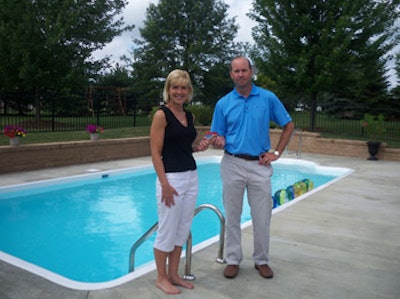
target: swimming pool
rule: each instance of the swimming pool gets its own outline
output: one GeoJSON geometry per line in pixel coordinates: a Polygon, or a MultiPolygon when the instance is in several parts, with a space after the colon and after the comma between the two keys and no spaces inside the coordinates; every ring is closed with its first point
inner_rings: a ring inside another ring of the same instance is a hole
{"type": "MultiPolygon", "coordinates": [[[[157,221],[154,187],[155,176],[153,168],[149,166],[72,177],[59,180],[52,180],[0,188],[0,258],[38,274],[60,284],[78,289],[97,289],[119,284],[136,276],[147,269],[155,269],[151,262],[153,257],[152,250],[154,235],[137,250],[136,261],[137,272],[127,274],[130,247],[151,226],[157,221]]],[[[318,166],[311,162],[289,159],[280,159],[274,168],[273,191],[278,190],[305,178],[311,178],[315,187],[311,193],[350,173],[349,169],[318,166]]],[[[221,185],[219,181],[219,162],[221,157],[198,158],[200,185],[198,205],[211,202],[223,212],[221,197],[221,185]]],[[[219,233],[219,221],[211,211],[204,211],[195,217],[192,228],[193,244],[204,242],[219,233]]],[[[242,220],[243,225],[250,225],[249,207],[245,204],[242,220]]],[[[300,197],[274,210],[275,212],[302,199],[300,197]]]]}

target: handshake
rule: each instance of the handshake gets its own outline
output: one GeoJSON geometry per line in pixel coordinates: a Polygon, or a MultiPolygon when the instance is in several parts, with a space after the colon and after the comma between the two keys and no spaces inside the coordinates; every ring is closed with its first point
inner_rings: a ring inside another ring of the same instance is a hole
{"type": "Polygon", "coordinates": [[[214,132],[208,131],[202,139],[208,142],[208,146],[211,145],[216,148],[221,149],[225,146],[225,138],[217,133],[218,132],[214,132]]]}

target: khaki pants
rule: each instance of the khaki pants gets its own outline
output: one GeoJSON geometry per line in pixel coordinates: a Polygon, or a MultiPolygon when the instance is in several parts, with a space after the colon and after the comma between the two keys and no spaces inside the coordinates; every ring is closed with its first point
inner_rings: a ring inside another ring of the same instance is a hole
{"type": "Polygon", "coordinates": [[[244,196],[246,191],[252,219],[254,240],[254,247],[253,260],[257,265],[268,264],[269,259],[270,225],[272,211],[271,178],[273,171],[271,166],[258,165],[258,161],[250,161],[224,154],[221,163],[221,175],[223,183],[223,202],[225,210],[226,224],[226,258],[227,264],[239,265],[242,260],[241,233],[241,223],[240,225],[244,196]]]}

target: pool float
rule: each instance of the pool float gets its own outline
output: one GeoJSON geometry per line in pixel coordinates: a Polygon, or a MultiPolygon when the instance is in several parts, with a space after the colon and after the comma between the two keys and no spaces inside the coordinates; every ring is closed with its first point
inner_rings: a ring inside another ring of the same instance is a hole
{"type": "Polygon", "coordinates": [[[287,187],[286,190],[288,197],[289,201],[295,198],[295,195],[293,185],[291,185],[287,187]]]}
{"type": "Polygon", "coordinates": [[[271,197],[272,199],[272,204],[273,208],[272,206],[273,209],[277,207],[278,207],[278,203],[276,199],[274,194],[273,193],[271,197]]]}
{"type": "Polygon", "coordinates": [[[285,189],[281,189],[277,191],[276,191],[274,195],[274,199],[276,206],[279,206],[289,201],[289,199],[287,191],[285,189]]]}
{"type": "Polygon", "coordinates": [[[307,192],[307,187],[306,183],[302,181],[297,181],[293,186],[294,193],[294,197],[297,197],[302,195],[307,192]]]}
{"type": "Polygon", "coordinates": [[[307,191],[309,191],[313,189],[314,187],[314,185],[311,179],[305,179],[301,180],[307,185],[307,191]]]}
{"type": "Polygon", "coordinates": [[[303,195],[314,187],[312,180],[308,179],[304,179],[302,180],[297,182],[292,185],[289,186],[285,189],[281,189],[275,192],[275,193],[272,197],[273,202],[273,206],[274,208],[278,206],[282,205],[292,200],[296,197],[303,195]]]}

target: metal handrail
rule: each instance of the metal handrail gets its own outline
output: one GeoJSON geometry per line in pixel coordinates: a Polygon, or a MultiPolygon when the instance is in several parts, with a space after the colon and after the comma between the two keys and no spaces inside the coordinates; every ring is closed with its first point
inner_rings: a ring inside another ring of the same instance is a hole
{"type": "Polygon", "coordinates": [[[135,253],[138,247],[152,235],[158,228],[158,220],[156,223],[135,242],[131,248],[130,252],[129,261],[129,272],[133,272],[134,271],[134,267],[135,253]]]}
{"type": "MultiPolygon", "coordinates": [[[[209,204],[203,204],[195,209],[194,215],[197,215],[201,211],[205,209],[210,209],[217,214],[220,220],[220,229],[219,244],[218,255],[215,262],[221,263],[225,263],[223,256],[224,245],[225,233],[225,219],[221,212],[218,208],[213,205],[209,204]]],[[[195,276],[191,272],[192,247],[192,235],[190,231],[187,241],[186,246],[186,254],[185,273],[182,279],[189,280],[195,280],[195,276]]]]}
{"type": "MultiPolygon", "coordinates": [[[[223,256],[224,243],[225,221],[224,217],[218,208],[213,205],[209,204],[203,204],[196,208],[194,212],[194,216],[204,209],[210,209],[216,213],[220,220],[221,227],[220,228],[219,246],[218,255],[216,261],[220,263],[225,263],[223,256]]],[[[129,272],[133,272],[135,269],[134,265],[135,259],[135,255],[137,248],[153,234],[158,228],[158,222],[157,222],[135,242],[131,248],[130,252],[129,261],[129,272]]],[[[190,231],[189,234],[186,245],[186,255],[185,274],[183,278],[189,280],[194,280],[196,276],[190,274],[191,270],[192,244],[192,236],[190,231]]]]}
{"type": "Polygon", "coordinates": [[[289,154],[291,154],[291,152],[289,150],[289,145],[292,138],[296,133],[297,132],[299,132],[299,136],[298,147],[296,153],[296,158],[299,159],[301,158],[302,148],[302,135],[303,131],[302,130],[297,128],[292,133],[287,144],[286,148],[286,152],[289,154]]]}

